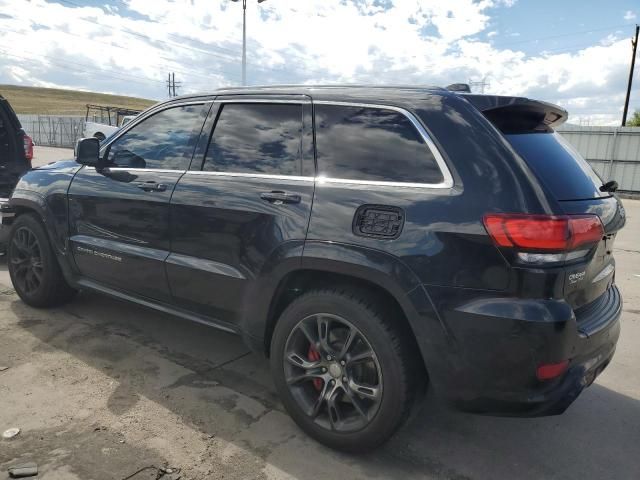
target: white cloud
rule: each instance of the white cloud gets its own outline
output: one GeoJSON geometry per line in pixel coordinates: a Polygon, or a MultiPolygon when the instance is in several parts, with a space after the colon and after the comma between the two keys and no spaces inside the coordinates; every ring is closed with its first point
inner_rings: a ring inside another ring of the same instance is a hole
{"type": "MultiPolygon", "coordinates": [[[[374,83],[445,84],[489,76],[490,93],[528,95],[566,105],[572,114],[617,118],[620,103],[615,95],[624,90],[625,69],[628,62],[628,42],[612,35],[593,40],[593,46],[579,50],[532,55],[476,39],[481,32],[491,39],[498,31],[491,29],[493,15],[515,2],[508,0],[422,0],[382,1],[306,0],[302,2],[249,2],[247,9],[248,55],[248,76],[251,83],[369,82],[374,83]]],[[[128,0],[115,6],[71,8],[68,4],[50,3],[45,0],[22,1],[0,0],[0,12],[11,12],[10,16],[0,14],[0,77],[14,83],[57,85],[164,99],[166,72],[175,71],[186,92],[206,90],[240,82],[242,5],[228,1],[192,0],[164,1],[128,0]]]]}
{"type": "Polygon", "coordinates": [[[637,14],[630,10],[627,10],[624,16],[625,21],[626,20],[633,20],[637,18],[637,14]]]}

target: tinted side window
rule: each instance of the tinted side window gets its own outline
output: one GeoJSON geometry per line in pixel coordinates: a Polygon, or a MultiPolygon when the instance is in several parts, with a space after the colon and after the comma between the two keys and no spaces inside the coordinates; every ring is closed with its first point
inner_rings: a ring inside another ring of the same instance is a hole
{"type": "Polygon", "coordinates": [[[195,139],[204,120],[203,113],[203,105],[189,105],[171,108],[162,111],[144,120],[125,133],[110,146],[108,158],[109,162],[119,167],[140,168],[150,168],[184,170],[188,168],[193,151],[195,139]]]}
{"type": "Polygon", "coordinates": [[[381,181],[425,183],[433,184],[443,182],[443,177],[434,157],[420,134],[406,116],[399,112],[379,108],[330,105],[315,105],[316,127],[316,148],[319,174],[329,177],[347,179],[381,181]]]}
{"type": "Polygon", "coordinates": [[[254,173],[288,175],[301,175],[302,105],[290,104],[229,103],[222,105],[204,163],[203,170],[236,173],[254,173]]]}

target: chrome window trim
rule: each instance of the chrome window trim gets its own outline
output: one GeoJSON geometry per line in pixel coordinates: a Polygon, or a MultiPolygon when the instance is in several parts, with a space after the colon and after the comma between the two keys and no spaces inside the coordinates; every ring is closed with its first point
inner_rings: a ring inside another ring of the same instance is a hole
{"type": "Polygon", "coordinates": [[[311,99],[268,99],[263,97],[261,98],[231,98],[217,97],[214,103],[258,103],[281,104],[292,104],[307,105],[312,104],[311,99]]]}
{"type": "Polygon", "coordinates": [[[402,107],[369,103],[348,102],[325,100],[313,100],[295,99],[297,100],[258,98],[224,98],[220,96],[212,100],[183,102],[167,105],[163,108],[154,109],[149,111],[143,116],[137,118],[126,125],[126,129],[119,132],[105,145],[101,149],[105,149],[131,128],[153,114],[170,108],[191,105],[204,105],[212,103],[267,103],[276,104],[280,103],[305,105],[314,104],[374,108],[395,111],[405,116],[418,131],[434,157],[443,177],[443,181],[436,184],[409,182],[400,182],[365,180],[349,179],[319,176],[304,176],[230,172],[224,172],[189,170],[151,169],[119,167],[108,168],[112,171],[150,172],[165,173],[181,172],[187,175],[204,175],[224,177],[234,177],[311,182],[315,182],[320,185],[326,184],[345,185],[365,185],[387,187],[414,188],[452,188],[454,184],[452,175],[441,153],[422,124],[413,113],[402,107]]]}
{"type": "Polygon", "coordinates": [[[316,183],[321,186],[324,184],[330,184],[363,185],[387,187],[416,188],[451,188],[453,185],[447,185],[443,182],[436,184],[432,184],[409,182],[393,182],[385,181],[363,180],[356,180],[330,177],[318,176],[316,179],[316,183]]]}
{"type": "Polygon", "coordinates": [[[124,171],[141,173],[145,172],[162,173],[178,173],[183,174],[188,170],[182,169],[162,169],[148,168],[150,169],[142,168],[115,167],[105,167],[105,170],[113,172],[114,171],[124,171]]]}
{"type": "Polygon", "coordinates": [[[190,101],[153,106],[148,110],[140,114],[133,120],[129,122],[110,138],[108,143],[106,143],[100,147],[100,155],[104,155],[104,153],[111,145],[115,141],[130,130],[136,125],[147,119],[149,117],[156,114],[171,108],[192,105],[202,105],[211,104],[215,101],[212,99],[210,100],[190,101]]]}
{"type": "Polygon", "coordinates": [[[454,184],[453,178],[449,169],[442,155],[432,139],[418,118],[410,111],[402,107],[369,103],[348,102],[325,100],[313,101],[313,104],[324,105],[347,106],[365,108],[374,108],[395,111],[405,116],[412,124],[420,134],[428,148],[434,157],[441,173],[443,177],[443,181],[437,184],[405,182],[395,182],[345,179],[328,177],[318,177],[320,184],[325,183],[348,184],[386,186],[416,188],[452,188],[454,184]]]}
{"type": "MultiPolygon", "coordinates": [[[[328,184],[350,184],[389,187],[420,188],[433,188],[431,184],[427,184],[406,182],[396,182],[356,180],[318,176],[317,177],[309,176],[280,175],[274,174],[247,173],[233,172],[197,171],[187,171],[184,175],[199,175],[219,177],[234,177],[247,178],[296,181],[307,182],[315,182],[319,185],[328,184]]],[[[138,170],[145,171],[143,168],[138,170]]]]}
{"type": "Polygon", "coordinates": [[[273,174],[250,173],[232,172],[201,171],[187,171],[185,175],[198,175],[222,177],[232,177],[255,178],[265,179],[284,180],[311,182],[315,181],[317,177],[309,176],[281,175],[273,174]]]}

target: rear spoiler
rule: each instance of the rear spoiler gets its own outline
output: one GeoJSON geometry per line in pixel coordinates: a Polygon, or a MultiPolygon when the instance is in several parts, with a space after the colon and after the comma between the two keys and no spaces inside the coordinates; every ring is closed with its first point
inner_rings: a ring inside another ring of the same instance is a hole
{"type": "Polygon", "coordinates": [[[533,100],[522,97],[496,96],[492,95],[463,94],[462,96],[480,110],[494,126],[504,133],[515,133],[548,132],[564,123],[568,117],[567,111],[556,105],[542,101],[533,100]]]}

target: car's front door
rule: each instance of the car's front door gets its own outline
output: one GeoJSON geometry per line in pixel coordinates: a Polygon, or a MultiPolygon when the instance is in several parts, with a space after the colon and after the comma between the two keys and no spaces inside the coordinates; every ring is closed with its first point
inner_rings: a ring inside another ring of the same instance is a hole
{"type": "Polygon", "coordinates": [[[199,102],[161,108],[143,117],[102,149],[104,164],[102,168],[82,167],[73,180],[68,194],[71,250],[78,270],[85,282],[96,282],[102,286],[157,300],[170,301],[164,262],[169,253],[169,203],[176,184],[188,168],[210,104],[199,102]]]}
{"type": "Polygon", "coordinates": [[[178,183],[171,202],[172,242],[171,254],[167,259],[167,272],[174,301],[185,308],[230,324],[236,323],[240,314],[265,290],[259,282],[268,282],[271,267],[299,261],[307,231],[313,195],[315,174],[310,103],[306,97],[286,97],[269,100],[245,97],[217,99],[207,124],[215,124],[210,141],[194,159],[193,166],[200,157],[202,169],[187,172],[178,183]]]}

